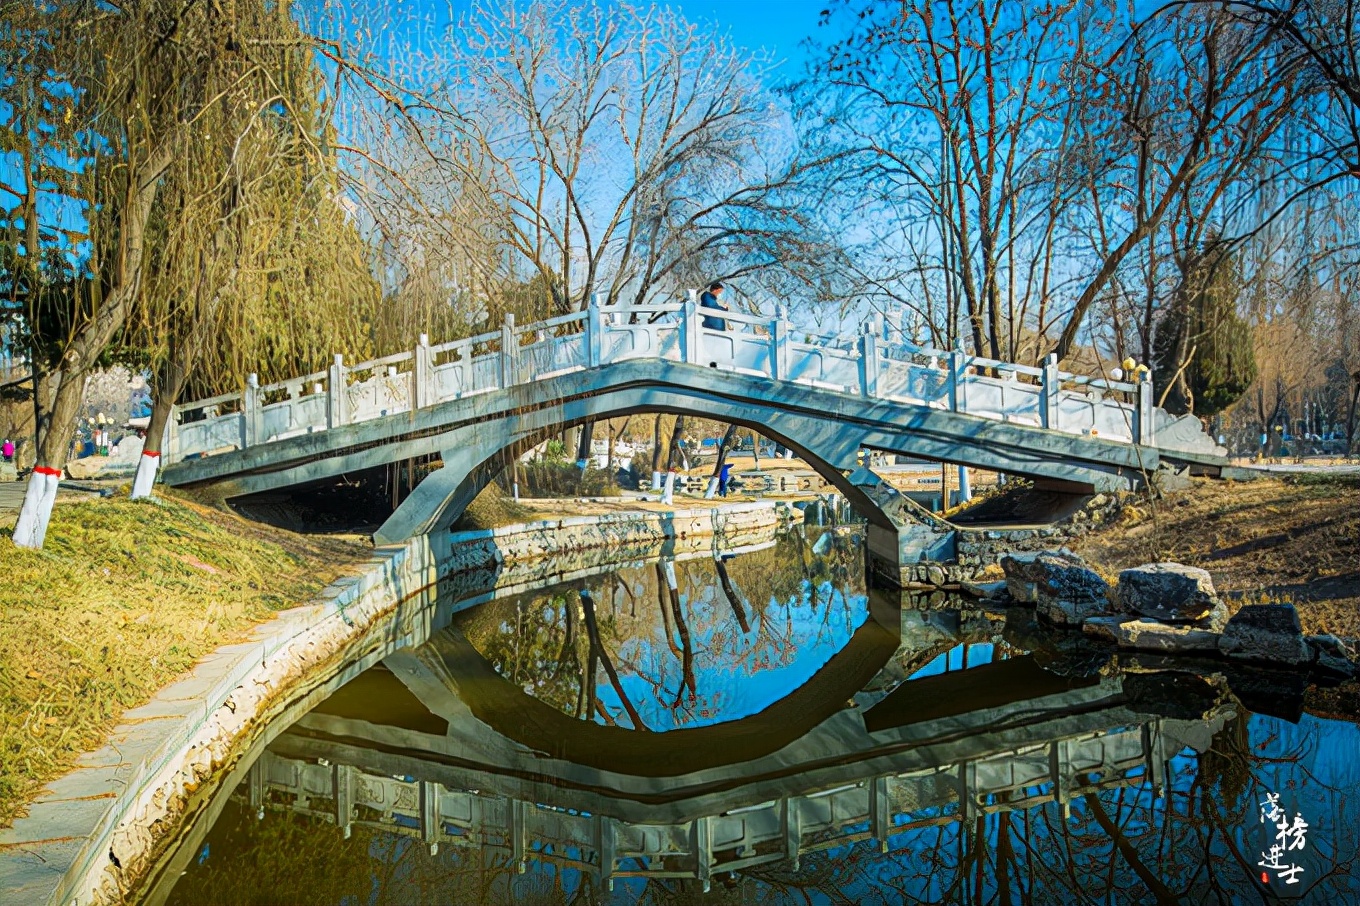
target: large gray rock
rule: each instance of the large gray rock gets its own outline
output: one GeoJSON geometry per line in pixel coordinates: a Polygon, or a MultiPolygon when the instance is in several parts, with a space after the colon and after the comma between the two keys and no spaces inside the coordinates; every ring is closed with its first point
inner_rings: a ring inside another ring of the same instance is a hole
{"type": "Polygon", "coordinates": [[[1218,633],[1187,626],[1169,625],[1145,618],[1125,621],[1101,620],[1088,621],[1083,627],[1084,631],[1110,640],[1120,647],[1134,650],[1178,654],[1194,654],[1218,651],[1220,637],[1218,633]]]}
{"type": "Polygon", "coordinates": [[[1078,627],[1090,618],[1107,614],[1109,609],[1108,603],[1103,596],[1099,598],[1081,598],[1051,597],[1040,592],[1036,604],[1036,613],[1041,617],[1056,625],[1078,627]]]}
{"type": "Polygon", "coordinates": [[[1312,664],[1314,672],[1328,678],[1344,681],[1355,678],[1360,671],[1354,660],[1355,652],[1334,635],[1330,634],[1308,635],[1305,640],[1312,654],[1312,664]]]}
{"type": "Polygon", "coordinates": [[[1046,582],[1053,571],[1069,566],[1086,567],[1082,559],[1066,549],[1004,554],[999,562],[1006,579],[1007,588],[1015,601],[1023,603],[1037,603],[1040,584],[1046,582]]]}
{"type": "Polygon", "coordinates": [[[1077,556],[1065,551],[1045,551],[1028,557],[1008,555],[1002,559],[1002,567],[1007,575],[1008,588],[1017,600],[1016,585],[1023,594],[1032,594],[1038,614],[1054,624],[1076,627],[1090,617],[1108,613],[1110,609],[1107,596],[1108,584],[1077,556]]]}
{"type": "Polygon", "coordinates": [[[1122,612],[1165,622],[1185,623],[1198,621],[1210,616],[1221,602],[1217,595],[1210,574],[1203,569],[1172,562],[1162,562],[1135,567],[1121,571],[1113,596],[1116,606],[1122,612]]]}
{"type": "Polygon", "coordinates": [[[1230,658],[1295,665],[1306,664],[1312,660],[1312,653],[1305,641],[1295,608],[1291,604],[1245,605],[1230,619],[1220,637],[1219,650],[1230,658]]]}

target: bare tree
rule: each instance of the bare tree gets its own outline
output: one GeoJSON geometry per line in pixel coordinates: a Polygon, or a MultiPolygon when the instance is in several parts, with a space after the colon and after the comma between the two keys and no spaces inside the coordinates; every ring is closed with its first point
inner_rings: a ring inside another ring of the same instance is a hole
{"type": "MultiPolygon", "coordinates": [[[[541,0],[527,5],[495,0],[477,4],[448,36],[443,88],[427,93],[433,104],[421,144],[432,152],[421,176],[444,197],[477,214],[474,222],[496,225],[510,279],[539,281],[549,314],[577,310],[596,292],[608,301],[644,301],[708,278],[795,271],[812,263],[821,233],[816,219],[794,194],[801,165],[782,125],[780,109],[759,85],[763,62],[667,10],[541,0]]],[[[468,260],[486,260],[480,236],[464,242],[468,260]]]]}
{"type": "Polygon", "coordinates": [[[804,112],[805,138],[823,161],[827,198],[842,200],[832,209],[866,240],[858,245],[852,281],[880,305],[907,305],[936,343],[952,345],[966,336],[977,353],[1013,359],[1021,344],[1019,327],[1032,317],[1044,318],[1042,305],[1053,285],[1062,214],[1081,190],[1068,159],[1076,105],[1064,82],[1064,72],[1102,50],[1090,42],[1107,39],[1112,13],[1107,3],[1093,10],[1071,2],[1033,5],[996,0],[911,1],[897,4],[842,3],[828,12],[827,23],[849,22],[804,83],[793,89],[804,112]]]}

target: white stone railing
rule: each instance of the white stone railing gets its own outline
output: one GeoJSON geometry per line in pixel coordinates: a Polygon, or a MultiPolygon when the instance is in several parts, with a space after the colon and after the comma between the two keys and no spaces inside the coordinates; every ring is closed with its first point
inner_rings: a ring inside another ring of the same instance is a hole
{"type": "Polygon", "coordinates": [[[252,375],[245,391],[176,405],[163,449],[167,462],[259,445],[604,365],[636,359],[662,359],[801,384],[814,388],[1132,443],[1153,444],[1156,425],[1168,417],[1154,408],[1150,375],[1135,384],[1089,378],[1060,372],[1054,356],[1038,368],[891,341],[869,328],[854,336],[800,338],[784,311],[765,317],[700,309],[694,293],[683,303],[640,306],[603,306],[593,302],[584,311],[521,327],[508,314],[500,330],[433,346],[423,334],[415,349],[348,366],[339,354],[327,370],[260,387],[252,375]],[[722,317],[727,330],[703,328],[703,317],[722,317]]]}

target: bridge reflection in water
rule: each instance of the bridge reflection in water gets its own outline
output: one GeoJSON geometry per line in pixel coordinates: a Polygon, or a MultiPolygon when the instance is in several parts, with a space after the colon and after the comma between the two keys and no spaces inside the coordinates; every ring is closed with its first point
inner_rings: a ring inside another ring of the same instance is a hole
{"type": "Polygon", "coordinates": [[[272,901],[495,902],[689,902],[705,895],[732,902],[727,886],[742,886],[741,901],[953,902],[1072,896],[1074,901],[1170,901],[1203,889],[1197,903],[1269,897],[1253,862],[1261,843],[1256,801],[1274,790],[1314,825],[1316,843],[1300,857],[1313,893],[1331,902],[1357,902],[1360,879],[1352,875],[1360,769],[1334,756],[1360,741],[1355,726],[1307,718],[1300,726],[1248,714],[1216,676],[1120,671],[1080,641],[1039,651],[1028,612],[900,608],[862,588],[863,538],[842,528],[820,543],[798,536],[749,547],[734,559],[684,559],[618,567],[502,600],[491,593],[416,650],[403,652],[349,684],[279,735],[250,768],[203,853],[173,890],[152,893],[151,902],[254,902],[268,882],[272,901]],[[284,890],[293,875],[309,878],[294,897],[284,890]],[[778,642],[794,654],[782,660],[767,657],[778,642]]]}
{"type": "Polygon", "coordinates": [[[631,814],[631,819],[610,817],[582,807],[605,808],[602,795],[576,796],[565,786],[523,800],[523,781],[487,770],[472,770],[386,751],[410,741],[371,726],[362,743],[310,732],[310,723],[284,735],[251,770],[248,795],[252,809],[283,808],[337,823],[347,836],[356,824],[420,839],[434,851],[442,844],[500,850],[520,871],[529,857],[582,870],[607,881],[622,877],[691,878],[707,883],[714,875],[787,860],[795,871],[802,855],[872,838],[887,852],[892,836],[923,827],[972,820],[989,814],[1023,810],[1054,801],[1066,806],[1075,798],[1111,787],[1163,784],[1169,755],[1208,741],[1234,713],[1229,705],[1198,721],[1150,717],[1130,724],[1134,713],[1113,703],[1072,722],[1056,716],[1063,704],[1059,696],[1046,703],[1055,716],[1012,733],[978,732],[913,752],[911,761],[940,759],[939,766],[872,774],[901,735],[892,732],[848,772],[861,777],[823,790],[805,774],[748,784],[742,798],[772,797],[710,814],[681,815],[668,808],[661,820],[647,818],[648,807],[620,800],[609,810],[631,814]],[[416,772],[397,777],[383,772],[394,768],[416,772]]]}

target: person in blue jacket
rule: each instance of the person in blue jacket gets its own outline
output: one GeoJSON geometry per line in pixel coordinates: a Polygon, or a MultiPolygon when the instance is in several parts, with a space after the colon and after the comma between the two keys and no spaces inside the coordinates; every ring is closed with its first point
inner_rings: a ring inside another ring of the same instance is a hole
{"type": "MultiPolygon", "coordinates": [[[[730,310],[727,305],[722,304],[720,297],[724,287],[722,283],[715,281],[709,285],[706,291],[701,295],[699,303],[701,308],[721,310],[725,312],[730,310]]],[[[705,315],[702,319],[702,326],[707,329],[718,330],[726,330],[726,320],[716,316],[705,315]]]]}

